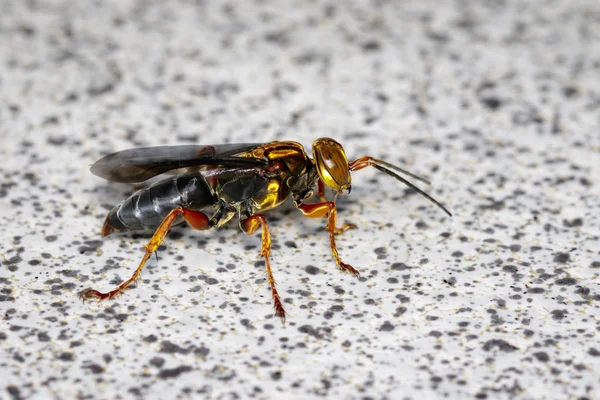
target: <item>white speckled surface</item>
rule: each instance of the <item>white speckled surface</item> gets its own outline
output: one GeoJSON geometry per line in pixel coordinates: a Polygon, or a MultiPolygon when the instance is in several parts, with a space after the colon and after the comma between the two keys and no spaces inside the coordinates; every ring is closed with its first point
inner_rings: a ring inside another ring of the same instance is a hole
{"type": "Polygon", "coordinates": [[[364,398],[597,399],[600,368],[600,282],[600,4],[596,1],[522,1],[322,2],[64,1],[0,1],[0,155],[0,316],[0,398],[299,398],[364,398]],[[367,170],[355,173],[352,195],[340,198],[340,220],[357,222],[361,228],[338,237],[341,256],[363,272],[360,280],[338,272],[330,255],[324,221],[304,219],[290,204],[267,214],[274,239],[273,267],[289,316],[285,328],[272,313],[270,293],[259,254],[260,237],[246,237],[235,224],[210,233],[178,227],[170,233],[165,248],[150,262],[137,286],[113,301],[81,304],[76,292],[90,286],[106,291],[130,275],[140,258],[147,235],[130,234],[99,237],[105,212],[132,191],[130,187],[103,181],[89,174],[88,166],[107,152],[143,145],[298,140],[307,146],[321,135],[339,139],[352,159],[368,153],[432,178],[431,192],[455,213],[452,219],[386,176],[367,170]]]}

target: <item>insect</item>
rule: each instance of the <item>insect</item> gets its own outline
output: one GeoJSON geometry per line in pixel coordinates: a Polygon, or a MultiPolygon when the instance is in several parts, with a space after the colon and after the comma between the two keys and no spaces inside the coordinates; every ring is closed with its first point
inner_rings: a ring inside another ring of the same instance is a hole
{"type": "Polygon", "coordinates": [[[146,230],[154,230],[154,234],[145,246],[145,254],[132,276],[106,294],[90,288],[79,293],[82,299],[111,299],[139,278],[145,264],[161,243],[172,225],[185,222],[195,229],[204,230],[220,227],[237,215],[241,230],[249,236],[261,228],[262,238],[261,255],[265,261],[267,278],[270,285],[276,315],[285,321],[285,310],[277,290],[270,261],[271,238],[264,212],[278,206],[291,196],[296,208],[304,215],[311,218],[327,218],[327,228],[332,255],[340,269],[358,276],[359,272],[355,268],[341,260],[336,247],[335,235],[357,226],[350,224],[336,225],[337,214],[335,202],[326,200],[325,186],[334,189],[336,197],[344,191],[351,192],[351,172],[371,166],[402,182],[428,199],[450,216],[450,212],[439,202],[404,178],[399,173],[429,184],[425,179],[384,161],[366,155],[348,163],[344,148],[331,138],[320,138],[312,143],[313,158],[309,157],[301,144],[292,141],[272,142],[261,144],[241,144],[162,146],[130,149],[107,155],[91,166],[91,173],[110,181],[130,183],[139,183],[168,172],[175,172],[135,192],[108,213],[102,229],[102,237],[115,232],[146,230]],[[315,203],[306,203],[316,190],[319,200],[315,203]]]}

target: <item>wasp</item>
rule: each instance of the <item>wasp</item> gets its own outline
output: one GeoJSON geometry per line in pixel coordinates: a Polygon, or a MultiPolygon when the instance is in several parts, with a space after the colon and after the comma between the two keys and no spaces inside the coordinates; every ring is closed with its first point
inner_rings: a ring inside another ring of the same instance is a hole
{"type": "Polygon", "coordinates": [[[276,286],[270,260],[271,238],[264,212],[277,207],[291,197],[296,208],[307,218],[327,218],[327,230],[333,258],[340,269],[357,276],[360,272],[339,257],[335,236],[357,225],[346,223],[338,227],[335,200],[343,191],[351,192],[351,172],[373,167],[405,184],[435,204],[451,217],[450,212],[439,202],[400,175],[401,174],[429,184],[425,179],[401,168],[366,155],[349,163],[341,144],[330,138],[320,138],[312,143],[313,158],[309,157],[301,144],[293,141],[277,141],[261,144],[237,144],[162,146],[130,149],[107,155],[91,166],[91,173],[110,181],[140,184],[159,175],[159,180],[140,189],[109,211],[102,228],[102,237],[115,232],[153,230],[153,235],[145,246],[145,253],[133,275],[106,294],[90,288],[79,293],[82,299],[110,299],[122,292],[139,277],[145,264],[162,242],[172,225],[185,222],[194,229],[203,230],[220,227],[237,215],[241,231],[250,236],[260,228],[262,235],[261,256],[265,259],[266,274],[272,294],[275,312],[284,322],[286,313],[276,286]],[[326,186],[336,192],[334,201],[327,201],[326,186]],[[315,203],[307,203],[316,190],[319,200],[315,203]]]}

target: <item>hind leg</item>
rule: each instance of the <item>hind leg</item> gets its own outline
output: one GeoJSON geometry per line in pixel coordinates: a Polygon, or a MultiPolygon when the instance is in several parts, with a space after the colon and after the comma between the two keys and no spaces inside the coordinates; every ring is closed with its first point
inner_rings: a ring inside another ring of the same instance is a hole
{"type": "Polygon", "coordinates": [[[152,237],[145,247],[145,253],[137,268],[131,277],[109,292],[103,293],[93,289],[88,289],[79,293],[79,297],[84,300],[92,298],[96,298],[100,300],[113,298],[138,279],[146,263],[151,256],[158,248],[177,217],[181,215],[189,225],[196,229],[201,230],[209,229],[212,225],[207,216],[203,212],[192,210],[182,207],[178,207],[170,212],[163,220],[154,233],[152,237]]]}

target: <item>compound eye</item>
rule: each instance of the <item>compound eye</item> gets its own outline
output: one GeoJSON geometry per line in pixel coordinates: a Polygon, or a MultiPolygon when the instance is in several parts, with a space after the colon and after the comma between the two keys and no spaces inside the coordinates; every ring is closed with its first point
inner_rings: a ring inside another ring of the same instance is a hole
{"type": "Polygon", "coordinates": [[[313,144],[313,153],[319,177],[327,186],[337,191],[347,189],[350,185],[351,181],[350,172],[347,159],[344,151],[341,145],[333,139],[327,138],[322,138],[317,140],[313,144]]]}

